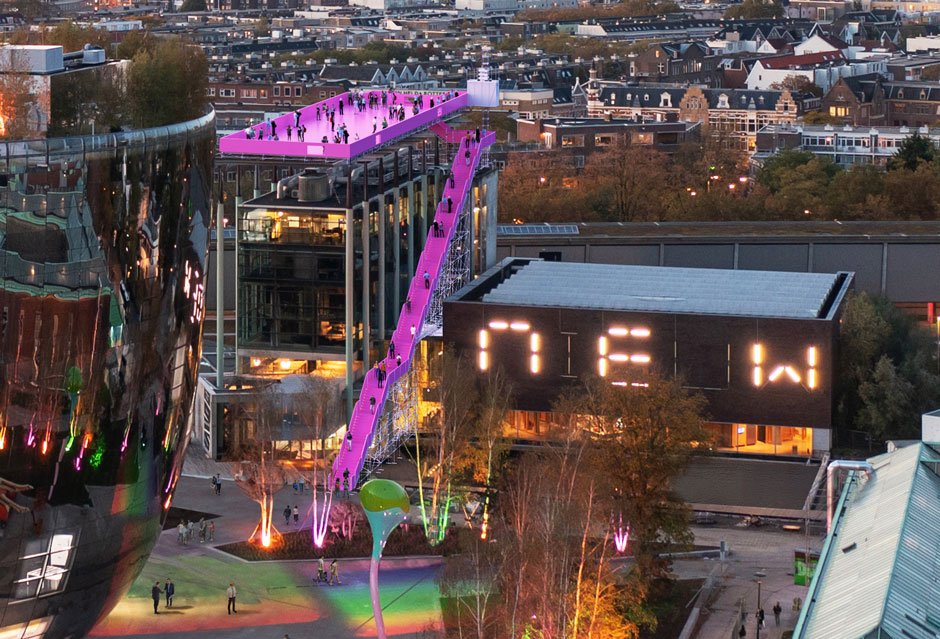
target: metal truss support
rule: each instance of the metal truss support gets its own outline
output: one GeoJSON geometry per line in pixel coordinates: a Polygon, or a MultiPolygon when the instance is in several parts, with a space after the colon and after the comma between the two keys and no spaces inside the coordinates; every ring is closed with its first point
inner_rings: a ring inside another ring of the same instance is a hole
{"type": "Polygon", "coordinates": [[[472,185],[468,190],[463,202],[458,204],[460,217],[443,264],[437,285],[434,291],[427,315],[421,331],[422,337],[432,334],[441,328],[443,323],[443,301],[455,292],[471,281],[471,263],[472,185]]]}
{"type": "Polygon", "coordinates": [[[391,387],[388,399],[385,404],[385,409],[377,425],[370,448],[367,452],[359,482],[361,484],[383,463],[395,454],[402,441],[415,434],[418,426],[418,397],[419,387],[416,370],[413,366],[406,375],[400,379],[391,387]]]}

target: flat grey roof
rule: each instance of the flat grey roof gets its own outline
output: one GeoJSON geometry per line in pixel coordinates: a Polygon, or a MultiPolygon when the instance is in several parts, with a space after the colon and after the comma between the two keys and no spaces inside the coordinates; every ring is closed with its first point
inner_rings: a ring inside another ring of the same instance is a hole
{"type": "Polygon", "coordinates": [[[812,319],[824,316],[833,290],[840,282],[839,274],[805,273],[595,264],[533,260],[523,265],[482,295],[481,302],[529,306],[541,306],[611,310],[689,313],[740,316],[765,316],[787,318],[812,319]]]}

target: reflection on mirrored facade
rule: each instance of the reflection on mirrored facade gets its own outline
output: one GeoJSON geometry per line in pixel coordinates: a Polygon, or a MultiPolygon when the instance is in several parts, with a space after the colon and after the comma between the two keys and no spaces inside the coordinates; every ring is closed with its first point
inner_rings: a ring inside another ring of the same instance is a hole
{"type": "Polygon", "coordinates": [[[156,540],[181,469],[198,363],[209,230],[209,203],[214,113],[202,118],[168,127],[103,135],[0,144],[0,527],[0,637],[78,638],[111,609],[141,571],[156,540]]]}

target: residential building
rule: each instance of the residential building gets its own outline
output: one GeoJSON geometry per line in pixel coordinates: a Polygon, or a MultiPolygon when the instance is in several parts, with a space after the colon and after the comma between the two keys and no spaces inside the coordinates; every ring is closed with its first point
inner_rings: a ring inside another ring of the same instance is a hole
{"type": "Polygon", "coordinates": [[[544,89],[516,90],[500,90],[500,108],[516,113],[523,119],[536,120],[548,117],[553,114],[554,90],[550,88],[544,89]]]}
{"type": "Polygon", "coordinates": [[[885,166],[905,140],[915,133],[931,140],[936,147],[940,148],[940,129],[898,127],[880,126],[876,128],[866,126],[862,127],[800,124],[793,126],[769,125],[757,133],[757,151],[753,158],[757,163],[783,149],[799,149],[824,157],[843,167],[848,167],[857,164],[870,164],[878,166],[885,166]]]}
{"type": "Polygon", "coordinates": [[[646,84],[630,85],[592,80],[583,87],[587,98],[587,110],[590,117],[609,117],[639,121],[685,121],[703,123],[708,134],[720,139],[730,146],[750,151],[756,149],[756,132],[768,124],[793,123],[805,109],[803,97],[798,100],[789,90],[756,91],[728,89],[707,89],[660,84],[646,84]]]}
{"type": "Polygon", "coordinates": [[[882,74],[886,72],[886,60],[877,58],[866,60],[848,61],[841,50],[763,58],[756,60],[747,77],[747,89],[763,90],[784,85],[788,78],[798,79],[827,91],[839,78],[859,75],[882,74]]]}
{"type": "Polygon", "coordinates": [[[584,155],[621,145],[637,145],[648,146],[664,153],[674,153],[682,143],[698,140],[701,127],[700,122],[637,122],[633,120],[618,120],[602,118],[587,118],[571,119],[553,118],[534,121],[519,120],[517,124],[517,136],[520,142],[538,142],[542,148],[584,155]]]}

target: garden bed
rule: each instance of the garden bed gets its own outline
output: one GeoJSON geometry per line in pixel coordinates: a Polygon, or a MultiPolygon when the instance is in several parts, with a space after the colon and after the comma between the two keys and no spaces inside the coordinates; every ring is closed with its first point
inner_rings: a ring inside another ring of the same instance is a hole
{"type": "MultiPolygon", "coordinates": [[[[371,556],[372,546],[372,538],[370,528],[366,523],[356,527],[352,539],[345,539],[333,534],[328,534],[323,549],[318,549],[313,546],[310,530],[295,531],[282,534],[278,541],[269,548],[264,548],[255,543],[246,541],[220,545],[218,549],[248,561],[285,560],[304,560],[315,559],[321,556],[331,558],[367,558],[371,556]]],[[[458,534],[449,532],[442,543],[433,546],[427,541],[422,527],[412,524],[406,527],[402,525],[392,533],[383,551],[383,557],[434,555],[449,555],[456,551],[458,534]]]]}

